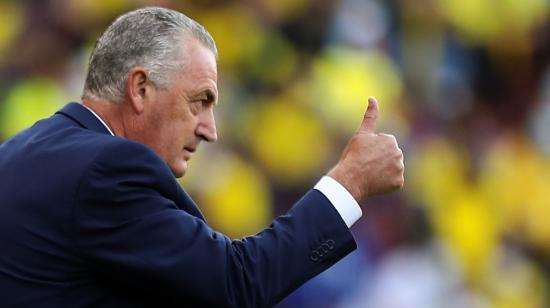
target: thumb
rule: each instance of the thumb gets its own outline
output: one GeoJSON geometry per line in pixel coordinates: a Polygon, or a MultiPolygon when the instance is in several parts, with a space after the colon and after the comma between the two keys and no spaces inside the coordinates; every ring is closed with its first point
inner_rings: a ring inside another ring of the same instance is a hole
{"type": "Polygon", "coordinates": [[[365,131],[370,133],[374,133],[376,127],[376,123],[378,116],[378,104],[375,98],[373,97],[369,97],[368,102],[368,106],[366,112],[365,112],[363,120],[360,127],[360,130],[365,131]]]}

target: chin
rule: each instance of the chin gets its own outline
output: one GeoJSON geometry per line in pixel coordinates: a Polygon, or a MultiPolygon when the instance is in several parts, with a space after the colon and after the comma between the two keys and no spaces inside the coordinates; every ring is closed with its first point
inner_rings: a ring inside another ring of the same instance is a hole
{"type": "Polygon", "coordinates": [[[170,166],[170,168],[173,174],[176,178],[180,178],[183,177],[187,170],[187,163],[184,159],[184,161],[180,162],[177,164],[170,166]]]}

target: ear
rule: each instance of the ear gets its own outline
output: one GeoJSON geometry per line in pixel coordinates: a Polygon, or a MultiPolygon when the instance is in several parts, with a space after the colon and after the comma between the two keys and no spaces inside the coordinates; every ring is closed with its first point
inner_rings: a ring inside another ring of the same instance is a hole
{"type": "Polygon", "coordinates": [[[131,107],[136,113],[141,114],[144,110],[153,93],[152,92],[153,88],[150,81],[148,76],[148,72],[142,67],[134,67],[128,72],[127,87],[127,93],[131,107]]]}

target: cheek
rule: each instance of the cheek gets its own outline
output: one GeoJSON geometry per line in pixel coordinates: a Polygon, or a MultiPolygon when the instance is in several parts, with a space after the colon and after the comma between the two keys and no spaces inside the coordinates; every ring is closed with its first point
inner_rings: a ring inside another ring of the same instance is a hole
{"type": "Polygon", "coordinates": [[[170,148],[177,152],[181,152],[185,146],[193,142],[194,138],[194,130],[192,125],[189,123],[181,122],[176,125],[173,125],[166,133],[167,136],[169,136],[167,141],[170,148]]]}
{"type": "MultiPolygon", "coordinates": [[[[180,135],[181,138],[187,139],[192,138],[195,134],[195,130],[197,126],[197,122],[194,118],[190,118],[186,120],[181,122],[177,130],[180,135]]],[[[185,141],[189,141],[191,140],[187,140],[185,141]]]]}

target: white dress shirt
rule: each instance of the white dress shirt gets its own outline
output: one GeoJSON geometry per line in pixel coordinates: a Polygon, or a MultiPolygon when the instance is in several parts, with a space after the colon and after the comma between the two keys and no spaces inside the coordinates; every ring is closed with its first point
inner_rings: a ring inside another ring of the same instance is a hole
{"type": "MultiPolygon", "coordinates": [[[[317,190],[323,194],[332,204],[340,215],[343,220],[349,228],[362,216],[362,211],[357,202],[345,187],[329,176],[323,176],[313,188],[317,190]]],[[[100,116],[96,114],[93,110],[84,105],[83,106],[87,109],[103,124],[110,134],[114,136],[113,132],[100,116]]]]}

